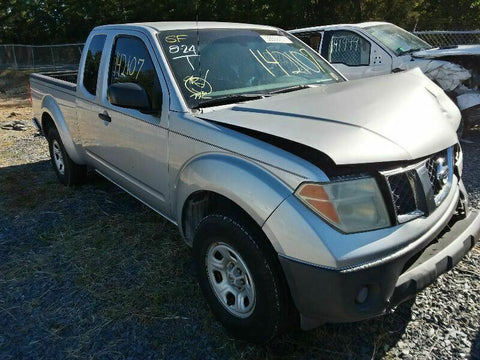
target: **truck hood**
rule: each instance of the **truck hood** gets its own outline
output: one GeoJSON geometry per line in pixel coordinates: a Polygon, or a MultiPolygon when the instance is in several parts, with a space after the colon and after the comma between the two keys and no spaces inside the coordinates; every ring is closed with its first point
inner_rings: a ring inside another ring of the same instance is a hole
{"type": "Polygon", "coordinates": [[[327,154],[337,165],[412,160],[437,152],[450,146],[457,142],[456,131],[460,118],[460,114],[457,108],[441,89],[432,82],[417,68],[406,72],[315,87],[224,107],[206,108],[199,118],[275,136],[308,146],[327,154]]]}
{"type": "Polygon", "coordinates": [[[434,48],[426,50],[423,50],[412,53],[413,57],[429,59],[432,59],[449,56],[480,56],[480,45],[456,45],[456,46],[440,48],[434,48]]]}

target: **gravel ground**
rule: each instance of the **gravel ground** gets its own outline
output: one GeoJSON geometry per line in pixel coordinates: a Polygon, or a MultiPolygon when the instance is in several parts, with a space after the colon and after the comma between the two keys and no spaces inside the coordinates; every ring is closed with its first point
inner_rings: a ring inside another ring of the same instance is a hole
{"type": "MultiPolygon", "coordinates": [[[[0,359],[102,358],[123,359],[173,358],[178,359],[272,359],[280,358],[313,359],[323,358],[332,359],[454,359],[465,358],[480,359],[480,250],[478,245],[454,270],[442,276],[414,300],[402,305],[392,315],[353,324],[326,325],[309,332],[296,331],[263,347],[245,344],[227,337],[218,323],[212,317],[201,296],[192,271],[190,252],[181,242],[176,229],[150,210],[111,184],[93,175],[89,183],[76,189],[67,189],[58,184],[48,161],[47,145],[43,138],[35,136],[35,129],[29,125],[30,109],[26,100],[10,100],[4,96],[0,101],[0,126],[16,121],[26,121],[27,127],[21,131],[0,129],[0,288],[0,359]]],[[[474,131],[462,145],[465,156],[464,179],[474,208],[480,209],[480,131],[474,131]]]]}

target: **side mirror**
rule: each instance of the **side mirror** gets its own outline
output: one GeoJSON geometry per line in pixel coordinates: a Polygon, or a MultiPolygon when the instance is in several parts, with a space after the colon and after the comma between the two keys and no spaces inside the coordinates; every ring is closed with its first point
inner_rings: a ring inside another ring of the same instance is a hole
{"type": "Polygon", "coordinates": [[[122,83],[117,83],[111,84],[108,88],[107,96],[110,103],[121,107],[130,108],[136,109],[142,111],[147,111],[151,109],[151,105],[146,90],[140,85],[135,83],[127,82],[122,83]]]}

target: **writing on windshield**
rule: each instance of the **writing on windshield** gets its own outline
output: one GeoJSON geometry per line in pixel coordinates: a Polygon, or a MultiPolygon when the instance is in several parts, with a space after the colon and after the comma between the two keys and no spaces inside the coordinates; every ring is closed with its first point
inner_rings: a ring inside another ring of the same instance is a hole
{"type": "Polygon", "coordinates": [[[297,39],[285,33],[272,30],[230,29],[200,29],[178,32],[172,31],[159,34],[159,39],[172,71],[185,99],[189,106],[194,107],[199,100],[246,93],[266,93],[271,90],[298,85],[321,83],[340,80],[334,70],[314,52],[297,39]]]}

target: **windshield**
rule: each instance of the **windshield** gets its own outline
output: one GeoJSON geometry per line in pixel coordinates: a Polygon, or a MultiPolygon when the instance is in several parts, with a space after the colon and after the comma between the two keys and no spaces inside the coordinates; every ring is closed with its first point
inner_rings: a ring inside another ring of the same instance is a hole
{"type": "Polygon", "coordinates": [[[283,89],[290,91],[314,84],[343,81],[336,71],[315,52],[299,40],[283,31],[271,30],[237,29],[194,29],[196,30],[166,31],[158,35],[162,47],[177,82],[187,103],[190,108],[215,105],[215,99],[230,99],[238,101],[239,96],[255,98],[251,95],[264,96],[283,89]]]}
{"type": "Polygon", "coordinates": [[[369,34],[397,55],[402,55],[410,52],[433,48],[429,44],[416,36],[399,27],[392,24],[382,24],[364,28],[369,34]]]}

